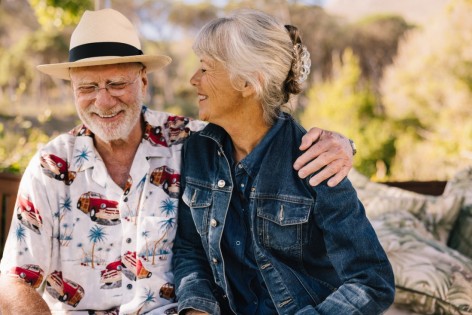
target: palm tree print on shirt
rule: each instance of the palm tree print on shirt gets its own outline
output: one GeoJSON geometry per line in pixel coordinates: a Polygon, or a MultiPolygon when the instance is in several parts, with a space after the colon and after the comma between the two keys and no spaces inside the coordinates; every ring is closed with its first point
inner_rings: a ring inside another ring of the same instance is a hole
{"type": "Polygon", "coordinates": [[[136,314],[139,315],[142,309],[148,304],[152,302],[156,302],[155,293],[155,292],[148,288],[146,288],[144,293],[145,294],[140,297],[144,300],[141,303],[141,305],[136,314]]]}
{"type": "Polygon", "coordinates": [[[165,230],[162,232],[164,232],[162,236],[154,242],[153,251],[152,265],[155,265],[155,256],[159,254],[159,259],[163,260],[167,259],[167,255],[170,253],[169,249],[171,245],[168,241],[166,237],[167,237],[169,230],[171,230],[175,225],[175,217],[171,217],[171,218],[164,220],[160,221],[161,225],[160,230],[165,230]]]}
{"type": "Polygon", "coordinates": [[[80,170],[85,162],[85,161],[89,161],[92,151],[86,146],[85,146],[80,150],[76,150],[77,154],[75,155],[74,156],[74,162],[76,166],[76,169],[80,170]]]}
{"type": "Polygon", "coordinates": [[[92,247],[91,258],[91,266],[94,270],[94,258],[95,246],[98,242],[102,242],[106,240],[106,234],[103,227],[100,227],[96,225],[90,229],[88,237],[91,243],[92,242],[93,243],[92,247]]]}

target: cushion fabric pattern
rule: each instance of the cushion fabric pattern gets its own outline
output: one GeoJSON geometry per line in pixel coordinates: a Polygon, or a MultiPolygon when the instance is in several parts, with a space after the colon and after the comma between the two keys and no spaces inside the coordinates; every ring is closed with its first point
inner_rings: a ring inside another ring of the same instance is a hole
{"type": "Polygon", "coordinates": [[[447,185],[444,194],[440,196],[423,195],[383,184],[371,182],[368,178],[353,170],[349,177],[366,209],[367,214],[388,256],[394,270],[396,291],[395,307],[419,314],[472,314],[472,168],[459,173],[447,185]]]}

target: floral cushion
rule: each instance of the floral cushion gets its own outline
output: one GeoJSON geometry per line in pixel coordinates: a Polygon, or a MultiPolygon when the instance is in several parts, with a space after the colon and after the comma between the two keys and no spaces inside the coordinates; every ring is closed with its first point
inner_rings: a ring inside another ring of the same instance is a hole
{"type": "Polygon", "coordinates": [[[364,205],[368,218],[373,219],[380,215],[390,212],[396,212],[401,210],[409,212],[419,219],[425,226],[428,231],[438,240],[446,244],[450,233],[457,219],[463,198],[461,194],[457,194],[454,192],[446,193],[441,196],[434,196],[424,195],[370,181],[369,179],[353,169],[348,176],[358,193],[359,198],[364,205]]]}
{"type": "Polygon", "coordinates": [[[465,314],[472,315],[472,259],[462,254],[472,254],[472,168],[463,172],[447,185],[445,192],[442,196],[430,196],[419,194],[373,182],[354,170],[348,176],[356,189],[361,200],[393,267],[396,287],[395,306],[420,314],[465,314]],[[462,253],[447,246],[448,238],[450,246],[455,245],[462,253]]]}
{"type": "Polygon", "coordinates": [[[472,260],[435,239],[432,233],[425,228],[424,224],[408,211],[399,210],[395,212],[387,212],[379,215],[371,221],[382,245],[388,256],[394,270],[396,287],[395,304],[397,308],[405,308],[418,314],[467,314],[472,315],[472,260]]]}
{"type": "Polygon", "coordinates": [[[450,234],[448,245],[465,255],[472,258],[472,166],[457,173],[447,184],[445,190],[445,194],[453,194],[462,196],[464,200],[463,201],[458,218],[450,234]]]}

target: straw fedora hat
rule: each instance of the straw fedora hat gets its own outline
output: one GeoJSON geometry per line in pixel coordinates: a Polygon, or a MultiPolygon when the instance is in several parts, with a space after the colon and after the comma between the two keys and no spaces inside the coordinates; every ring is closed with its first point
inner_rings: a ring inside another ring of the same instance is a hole
{"type": "Polygon", "coordinates": [[[116,10],[110,9],[105,9],[96,11],[85,11],[79,23],[71,36],[69,54],[69,62],[39,65],[37,69],[42,72],[54,77],[70,81],[69,68],[135,62],[139,62],[145,65],[148,73],[162,68],[171,62],[171,58],[164,55],[144,55],[142,51],[137,30],[126,17],[116,10]]]}

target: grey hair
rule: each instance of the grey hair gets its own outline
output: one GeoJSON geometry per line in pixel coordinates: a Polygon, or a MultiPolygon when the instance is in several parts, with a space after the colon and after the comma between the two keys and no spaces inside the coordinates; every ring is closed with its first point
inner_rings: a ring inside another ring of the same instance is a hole
{"type": "Polygon", "coordinates": [[[222,63],[228,71],[234,87],[239,88],[233,83],[241,79],[251,85],[262,104],[265,122],[271,126],[291,94],[296,94],[300,92],[287,89],[287,76],[295,76],[299,74],[290,72],[293,66],[295,54],[294,44],[286,27],[271,16],[259,11],[246,9],[236,11],[228,16],[212,20],[201,29],[193,45],[194,52],[199,56],[207,56],[222,63]]]}

